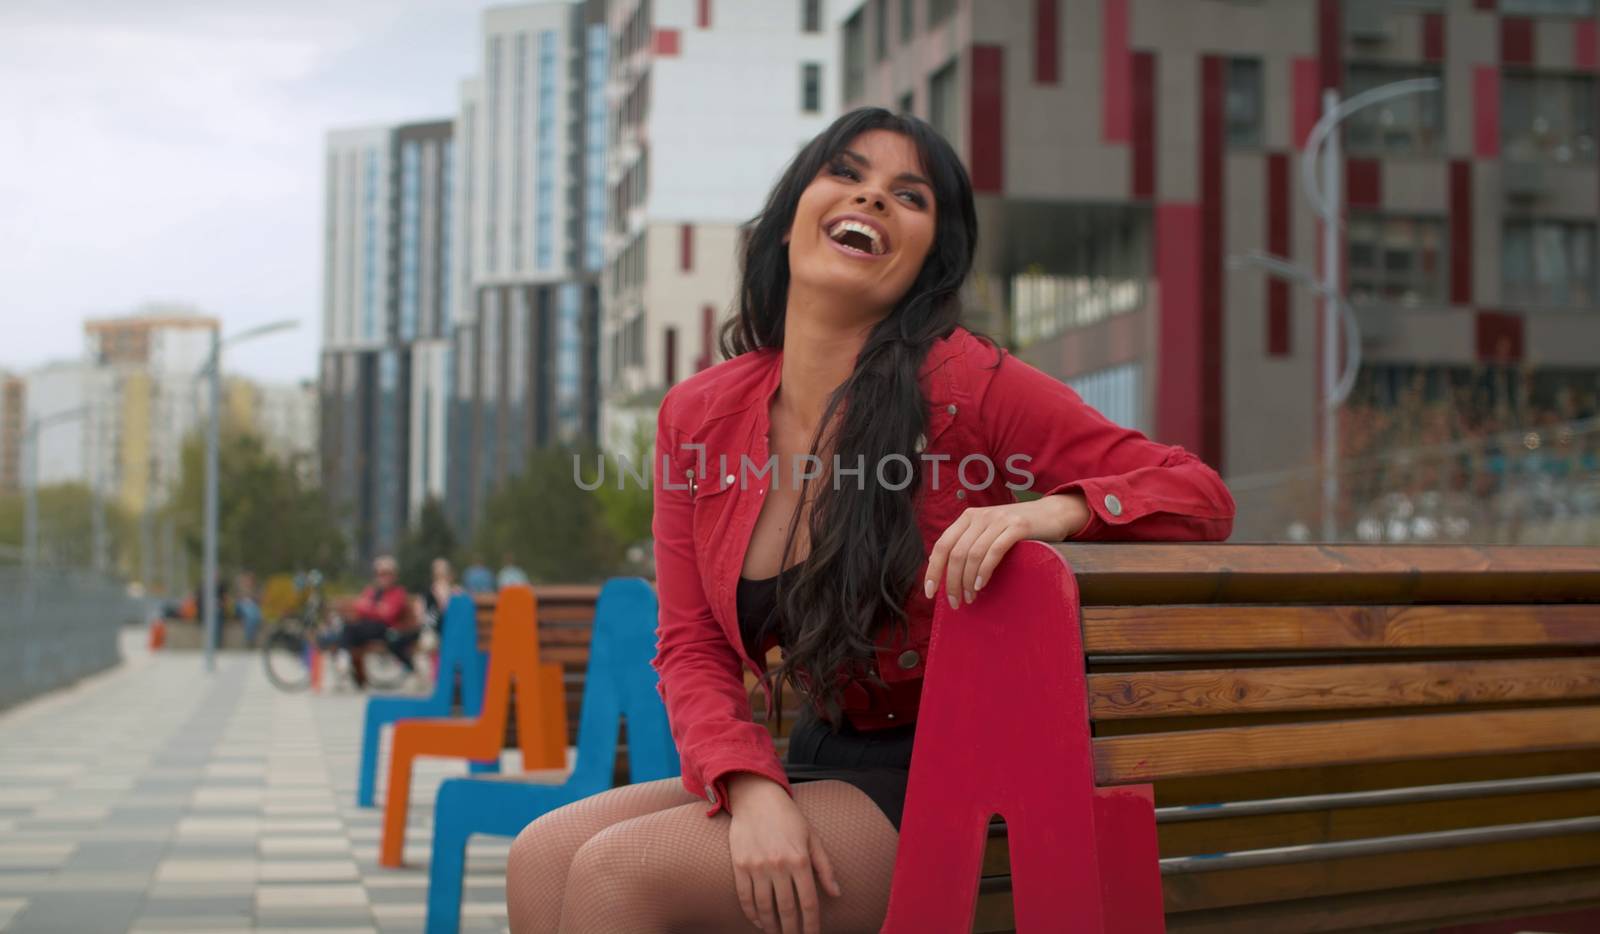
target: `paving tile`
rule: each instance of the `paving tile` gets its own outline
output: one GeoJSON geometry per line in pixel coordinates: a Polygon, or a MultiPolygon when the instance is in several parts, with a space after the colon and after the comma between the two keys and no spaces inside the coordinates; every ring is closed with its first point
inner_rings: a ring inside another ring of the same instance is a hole
{"type": "Polygon", "coordinates": [[[75,934],[121,934],[130,927],[144,900],[143,894],[138,892],[114,893],[64,893],[50,892],[40,894],[29,899],[26,905],[10,922],[9,929],[19,932],[59,932],[75,934]]]}

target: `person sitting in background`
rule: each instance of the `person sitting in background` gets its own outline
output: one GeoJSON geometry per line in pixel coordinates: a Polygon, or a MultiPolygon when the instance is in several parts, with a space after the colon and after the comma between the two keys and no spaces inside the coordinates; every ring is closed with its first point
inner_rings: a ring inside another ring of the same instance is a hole
{"type": "Polygon", "coordinates": [[[431,620],[441,636],[444,623],[445,611],[452,596],[462,591],[454,581],[453,570],[449,561],[442,556],[433,560],[431,564],[431,581],[422,594],[423,613],[431,620]]]}
{"type": "Polygon", "coordinates": [[[417,628],[408,596],[398,581],[398,565],[393,557],[384,554],[374,561],[374,583],[363,591],[350,608],[351,619],[345,623],[342,633],[343,646],[350,655],[353,677],[358,688],[365,689],[367,682],[364,661],[365,652],[372,642],[382,641],[410,672],[415,670],[411,656],[414,640],[404,644],[391,636],[407,633],[417,628]]]}
{"type": "Polygon", "coordinates": [[[508,553],[503,557],[502,566],[497,577],[497,587],[502,588],[513,585],[525,585],[530,582],[526,574],[516,563],[513,556],[508,553]]]}
{"type": "Polygon", "coordinates": [[[476,561],[464,571],[463,583],[468,593],[493,593],[495,589],[495,581],[493,572],[480,561],[476,561]]]}

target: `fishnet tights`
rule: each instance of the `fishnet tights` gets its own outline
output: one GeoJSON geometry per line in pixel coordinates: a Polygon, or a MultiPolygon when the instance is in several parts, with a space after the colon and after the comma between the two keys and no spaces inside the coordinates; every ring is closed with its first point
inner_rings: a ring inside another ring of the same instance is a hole
{"type": "MultiPolygon", "coordinates": [[[[509,917],[514,934],[588,934],[753,931],[738,902],[728,841],[730,816],[705,817],[708,804],[684,791],[679,778],[617,788],[551,812],[526,827],[513,844],[507,874],[509,917]]],[[[822,907],[820,928],[825,932],[877,932],[886,912],[898,835],[891,823],[865,793],[847,783],[829,780],[794,784],[795,799],[831,858],[843,894],[836,899],[817,884],[822,907]]]]}

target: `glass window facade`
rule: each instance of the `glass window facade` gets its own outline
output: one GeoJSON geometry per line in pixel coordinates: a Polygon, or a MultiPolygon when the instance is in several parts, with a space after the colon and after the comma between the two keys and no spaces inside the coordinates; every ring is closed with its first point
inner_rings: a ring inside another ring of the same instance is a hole
{"type": "Polygon", "coordinates": [[[1145,303],[1151,241],[1148,212],[1135,206],[1101,205],[1055,205],[1007,216],[1004,223],[1012,232],[1019,263],[1009,280],[1013,344],[1018,348],[1137,309],[1145,303]]]}
{"type": "Polygon", "coordinates": [[[1595,15],[1597,7],[1596,0],[1501,0],[1500,8],[1503,15],[1536,15],[1582,17],[1591,17],[1595,15]]]}
{"type": "Polygon", "coordinates": [[[929,110],[928,121],[938,132],[949,140],[954,140],[957,127],[958,112],[957,61],[952,60],[930,77],[928,102],[929,110]]]}
{"type": "Polygon", "coordinates": [[[1236,148],[1257,148],[1261,146],[1262,106],[1261,62],[1253,58],[1234,58],[1227,61],[1226,71],[1225,114],[1228,146],[1236,148]]]}
{"type": "Polygon", "coordinates": [[[802,19],[801,28],[804,33],[819,33],[823,31],[823,19],[822,0],[802,0],[802,19]]]}
{"type": "MultiPolygon", "coordinates": [[[[1345,146],[1350,154],[1373,154],[1440,153],[1444,144],[1444,89],[1432,92],[1408,94],[1357,110],[1344,122],[1345,146]]],[[[1354,63],[1348,69],[1346,99],[1393,82],[1419,78],[1443,79],[1440,66],[1354,63]]]]}
{"type": "Polygon", "coordinates": [[[417,338],[420,300],[419,275],[420,271],[422,162],[420,142],[406,141],[401,147],[400,245],[399,339],[408,342],[417,338]]]}
{"type": "Polygon", "coordinates": [[[368,149],[364,158],[363,199],[363,293],[362,338],[368,341],[382,340],[384,336],[378,314],[378,295],[380,265],[378,207],[379,187],[378,154],[376,150],[368,149]]]}
{"type": "Polygon", "coordinates": [[[866,65],[865,26],[863,12],[859,10],[844,23],[843,32],[844,85],[843,92],[846,100],[853,100],[862,96],[865,88],[865,69],[866,65]]]}
{"type": "Polygon", "coordinates": [[[1541,160],[1559,163],[1593,162],[1596,155],[1596,109],[1595,78],[1591,75],[1511,73],[1503,76],[1501,117],[1502,147],[1505,159],[1541,160]]]}
{"type": "Polygon", "coordinates": [[[585,225],[584,266],[588,272],[598,272],[604,268],[604,247],[608,113],[606,99],[606,87],[609,65],[609,47],[607,27],[603,24],[595,24],[588,27],[587,46],[585,173],[585,225]]]}
{"type": "Polygon", "coordinates": [[[583,311],[582,288],[579,283],[563,283],[559,288],[556,316],[555,354],[556,358],[555,390],[556,402],[555,411],[557,436],[561,441],[572,442],[582,435],[582,323],[583,311]]]}
{"type": "Polygon", "coordinates": [[[1441,218],[1393,216],[1352,212],[1348,226],[1349,297],[1352,304],[1388,304],[1410,306],[1445,303],[1448,271],[1446,243],[1446,222],[1441,218]]]}
{"type": "Polygon", "coordinates": [[[1506,304],[1533,307],[1593,309],[1596,303],[1596,224],[1590,221],[1544,220],[1514,220],[1506,223],[1502,239],[1502,298],[1506,304]]]}
{"type": "Polygon", "coordinates": [[[821,65],[816,63],[804,63],[801,67],[801,110],[805,113],[819,113],[821,109],[821,65]]]}
{"type": "Polygon", "coordinates": [[[511,120],[512,150],[518,157],[513,158],[512,165],[509,244],[510,264],[513,271],[523,268],[524,168],[520,154],[526,152],[526,97],[528,54],[528,35],[520,32],[516,37],[515,68],[511,120]]]}
{"type": "Polygon", "coordinates": [[[498,247],[499,181],[498,164],[501,93],[501,69],[500,52],[503,38],[497,36],[490,39],[486,68],[487,88],[485,106],[487,117],[485,200],[485,269],[494,274],[498,265],[498,247]]]}
{"type": "Polygon", "coordinates": [[[535,197],[535,235],[536,267],[542,271],[549,270],[554,263],[554,223],[556,154],[555,145],[557,82],[556,67],[557,35],[553,30],[539,33],[538,56],[538,97],[539,103],[536,132],[536,155],[537,177],[535,197]]]}

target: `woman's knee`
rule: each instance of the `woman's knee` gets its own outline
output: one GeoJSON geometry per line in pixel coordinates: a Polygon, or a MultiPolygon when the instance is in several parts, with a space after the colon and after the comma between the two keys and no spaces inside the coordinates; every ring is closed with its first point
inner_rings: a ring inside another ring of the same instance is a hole
{"type": "Polygon", "coordinates": [[[579,897],[625,898],[631,894],[649,891],[658,881],[658,867],[653,860],[639,860],[639,841],[632,840],[627,821],[601,830],[579,846],[572,857],[567,880],[568,889],[579,897]]]}

